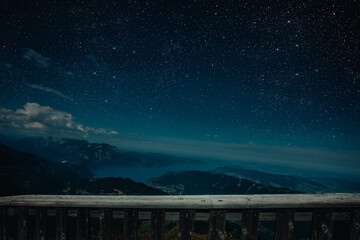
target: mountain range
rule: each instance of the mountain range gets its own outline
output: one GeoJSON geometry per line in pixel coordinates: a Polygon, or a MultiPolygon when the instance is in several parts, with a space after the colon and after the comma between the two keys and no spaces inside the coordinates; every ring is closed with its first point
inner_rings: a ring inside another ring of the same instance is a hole
{"type": "Polygon", "coordinates": [[[160,177],[148,179],[149,186],[156,188],[172,195],[186,195],[229,194],[279,194],[296,193],[296,191],[287,189],[268,186],[256,183],[246,179],[240,179],[236,177],[225,175],[199,171],[185,171],[181,172],[170,172],[160,177]]]}
{"type": "Polygon", "coordinates": [[[101,167],[116,167],[120,166],[135,167],[153,167],[168,166],[177,163],[185,163],[190,160],[162,154],[152,154],[127,152],[121,151],[118,147],[103,143],[90,143],[87,141],[74,139],[53,137],[41,138],[31,138],[14,139],[10,139],[2,138],[1,141],[6,145],[20,151],[34,154],[44,159],[56,162],[63,162],[80,165],[84,165],[90,169],[95,169],[101,167]]]}
{"type": "Polygon", "coordinates": [[[171,172],[157,178],[153,178],[149,180],[149,186],[142,183],[137,183],[128,178],[117,177],[95,178],[92,172],[83,161],[67,161],[59,159],[58,162],[45,159],[32,154],[16,150],[4,145],[0,144],[0,195],[31,194],[96,194],[135,195],[198,194],[231,194],[274,193],[294,193],[295,191],[282,188],[278,188],[255,183],[249,180],[226,175],[199,171],[171,172]]]}
{"type": "Polygon", "coordinates": [[[138,174],[137,168],[143,171],[154,168],[180,164],[201,163],[199,161],[166,155],[150,153],[139,153],[125,152],[114,146],[102,143],[90,143],[84,140],[52,137],[44,138],[37,137],[17,138],[6,138],[0,135],[0,141],[6,145],[1,145],[0,158],[0,185],[2,190],[1,194],[43,193],[60,194],[175,194],[241,194],[264,193],[290,193],[299,192],[310,193],[333,192],[360,192],[360,183],[344,179],[299,177],[281,174],[276,174],[237,167],[219,167],[210,172],[194,171],[170,172],[157,178],[150,178],[147,186],[125,178],[111,178],[104,174],[104,178],[96,178],[93,172],[100,168],[107,167],[118,170],[129,168],[134,169],[133,173],[138,174]]]}
{"type": "Polygon", "coordinates": [[[0,182],[1,196],[24,194],[113,194],[120,195],[124,194],[129,195],[162,195],[166,194],[165,192],[149,187],[144,184],[135,182],[127,178],[108,178],[94,179],[93,174],[86,166],[74,164],[70,164],[65,162],[59,163],[46,160],[35,155],[15,150],[0,144],[0,182]]]}

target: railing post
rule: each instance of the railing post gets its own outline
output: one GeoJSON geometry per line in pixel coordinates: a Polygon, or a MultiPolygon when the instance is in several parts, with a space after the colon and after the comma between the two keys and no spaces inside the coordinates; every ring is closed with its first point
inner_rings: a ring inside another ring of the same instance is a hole
{"type": "Polygon", "coordinates": [[[277,211],[276,222],[276,227],[275,240],[292,240],[293,238],[294,222],[295,214],[295,210],[282,209],[277,211]]]}
{"type": "Polygon", "coordinates": [[[180,211],[179,226],[179,230],[177,238],[179,240],[191,240],[193,239],[194,221],[195,215],[195,211],[193,210],[182,210],[180,211]]]}
{"type": "Polygon", "coordinates": [[[353,211],[352,218],[352,224],[351,231],[350,240],[359,240],[360,238],[360,209],[356,209],[353,211]]]}
{"type": "Polygon", "coordinates": [[[46,238],[46,227],[47,209],[45,208],[41,208],[37,207],[36,210],[36,240],[45,240],[46,238]]]}
{"type": "Polygon", "coordinates": [[[27,224],[28,208],[26,207],[18,207],[16,208],[17,218],[17,239],[20,240],[27,240],[27,224]]]}
{"type": "Polygon", "coordinates": [[[209,223],[209,240],[224,240],[225,238],[225,229],[226,211],[224,210],[213,210],[210,212],[209,223]]]}
{"type": "Polygon", "coordinates": [[[88,240],[88,228],[89,210],[86,208],[78,208],[77,211],[77,240],[88,240]]]}
{"type": "Polygon", "coordinates": [[[333,210],[325,209],[321,209],[319,210],[315,210],[313,214],[312,225],[312,240],[330,240],[332,236],[331,233],[331,227],[333,210]]]}
{"type": "Polygon", "coordinates": [[[244,210],[242,216],[242,235],[241,239],[244,240],[256,240],[257,238],[257,231],[259,219],[259,211],[257,210],[244,210]]]}
{"type": "Polygon", "coordinates": [[[102,240],[111,240],[112,238],[112,223],[113,213],[112,209],[101,209],[99,220],[100,228],[99,235],[99,239],[102,240]]]}
{"type": "Polygon", "coordinates": [[[124,240],[136,240],[137,238],[137,230],[138,214],[138,210],[136,209],[126,209],[124,212],[124,240]]]}
{"type": "Polygon", "coordinates": [[[5,207],[0,207],[0,239],[6,240],[6,222],[7,212],[7,208],[5,207]]]}
{"type": "Polygon", "coordinates": [[[68,212],[67,208],[56,208],[56,240],[66,240],[67,226],[67,220],[68,212]]]}
{"type": "Polygon", "coordinates": [[[165,217],[165,210],[153,210],[151,213],[151,232],[150,239],[153,240],[162,240],[164,235],[165,217]]]}

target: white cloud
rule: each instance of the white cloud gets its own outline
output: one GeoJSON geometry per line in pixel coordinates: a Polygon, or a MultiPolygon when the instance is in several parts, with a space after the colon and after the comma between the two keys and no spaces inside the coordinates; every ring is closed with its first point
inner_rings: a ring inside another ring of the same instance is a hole
{"type": "Polygon", "coordinates": [[[42,106],[37,103],[27,103],[24,108],[14,111],[0,107],[0,128],[10,130],[16,130],[21,133],[30,133],[28,132],[39,134],[55,134],[59,136],[67,135],[87,137],[90,134],[116,135],[117,132],[100,128],[95,128],[84,126],[81,124],[77,123],[71,113],[60,111],[47,106],[42,106]]]}
{"type": "Polygon", "coordinates": [[[52,62],[50,58],[45,56],[30,48],[24,48],[21,56],[25,59],[32,62],[35,66],[42,67],[47,67],[51,66],[52,62]]]}
{"type": "Polygon", "coordinates": [[[24,124],[24,127],[28,129],[43,129],[47,128],[41,123],[39,122],[30,122],[32,123],[28,123],[24,124]]]}
{"type": "Polygon", "coordinates": [[[42,85],[32,84],[26,83],[26,85],[34,89],[40,90],[46,92],[54,94],[65,99],[71,100],[73,99],[68,96],[54,89],[46,87],[40,86],[42,85]]]}

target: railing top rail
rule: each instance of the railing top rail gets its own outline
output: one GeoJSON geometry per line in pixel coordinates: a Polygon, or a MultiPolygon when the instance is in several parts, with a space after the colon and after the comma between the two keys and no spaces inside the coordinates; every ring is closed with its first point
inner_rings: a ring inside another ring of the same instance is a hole
{"type": "Polygon", "coordinates": [[[118,196],[96,195],[27,195],[0,197],[0,206],[18,206],[41,207],[70,207],[107,208],[119,208],[123,209],[127,208],[146,209],[241,209],[268,209],[291,208],[297,209],[302,208],[360,208],[360,194],[356,193],[351,194],[347,193],[336,193],[334,194],[275,194],[253,195],[192,195],[170,196],[118,196]]]}

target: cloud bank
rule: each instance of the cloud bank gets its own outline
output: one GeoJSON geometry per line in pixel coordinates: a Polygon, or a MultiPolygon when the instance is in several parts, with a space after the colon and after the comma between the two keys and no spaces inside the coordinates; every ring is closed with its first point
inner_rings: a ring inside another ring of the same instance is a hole
{"type": "Polygon", "coordinates": [[[279,146],[252,144],[227,143],[191,140],[164,138],[149,138],[146,140],[122,137],[124,138],[114,138],[111,143],[118,146],[123,149],[134,151],[151,152],[162,153],[193,158],[204,159],[206,162],[221,163],[226,165],[267,166],[274,172],[289,173],[286,171],[291,171],[296,173],[313,172],[332,173],[336,174],[357,176],[360,175],[360,152],[355,152],[337,151],[328,149],[308,148],[289,146],[279,146]]]}
{"type": "Polygon", "coordinates": [[[60,111],[47,106],[42,106],[37,103],[27,103],[24,107],[15,111],[3,108],[0,108],[0,130],[14,131],[18,133],[44,135],[55,134],[58,136],[62,136],[66,135],[87,137],[91,134],[117,135],[118,133],[112,130],[106,130],[102,128],[93,128],[77,123],[71,113],[60,111]]]}
{"type": "Polygon", "coordinates": [[[65,99],[67,99],[71,101],[73,99],[68,96],[54,89],[46,87],[40,86],[42,85],[32,84],[27,83],[25,84],[31,88],[43,91],[45,92],[54,94],[65,99]]]}

